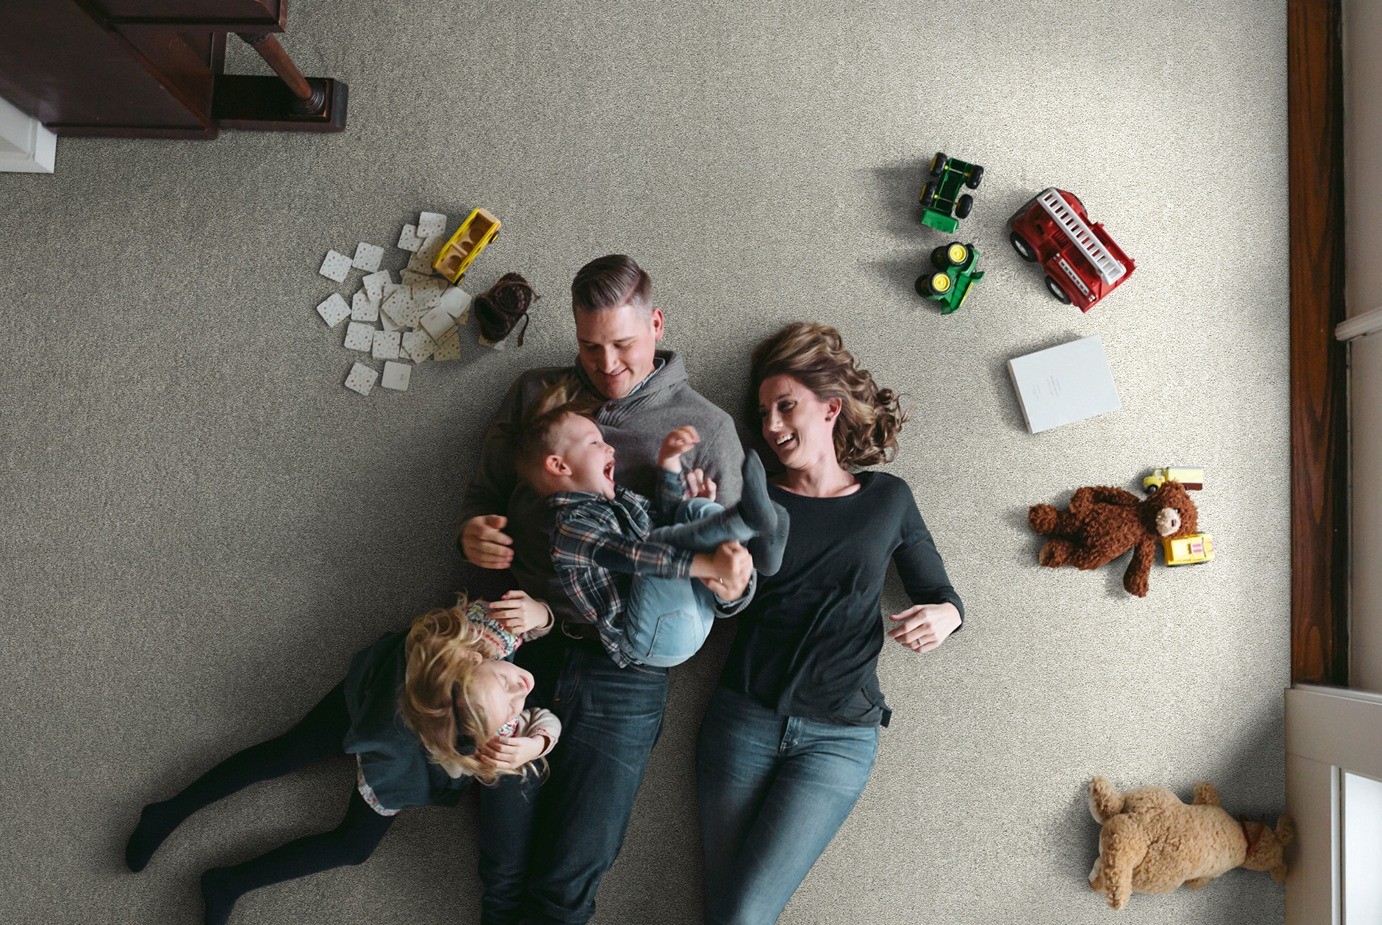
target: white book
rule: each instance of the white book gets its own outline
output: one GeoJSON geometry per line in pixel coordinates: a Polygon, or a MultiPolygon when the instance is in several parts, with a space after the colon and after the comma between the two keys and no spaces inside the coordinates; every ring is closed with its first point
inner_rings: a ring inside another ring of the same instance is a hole
{"type": "Polygon", "coordinates": [[[1121,404],[1100,336],[1094,335],[1012,359],[1007,364],[1029,431],[1036,433],[1120,409],[1121,404]]]}

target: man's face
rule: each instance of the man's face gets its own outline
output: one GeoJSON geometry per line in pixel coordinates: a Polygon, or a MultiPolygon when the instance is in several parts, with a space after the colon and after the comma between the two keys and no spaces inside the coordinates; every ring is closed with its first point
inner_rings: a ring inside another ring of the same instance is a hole
{"type": "Polygon", "coordinates": [[[580,362],[594,386],[606,398],[624,398],[652,372],[656,344],[663,336],[663,314],[657,307],[646,313],[630,302],[615,308],[592,311],[576,311],[575,316],[580,362]]]}

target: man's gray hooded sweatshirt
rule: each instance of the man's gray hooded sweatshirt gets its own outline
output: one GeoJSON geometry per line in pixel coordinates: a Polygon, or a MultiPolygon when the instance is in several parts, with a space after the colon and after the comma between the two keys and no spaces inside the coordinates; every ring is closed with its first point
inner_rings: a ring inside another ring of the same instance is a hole
{"type": "MultiPolygon", "coordinates": [[[[682,459],[684,470],[701,468],[718,483],[717,502],[729,506],[739,501],[743,450],[730,416],[691,388],[683,361],[675,352],[658,351],[653,374],[625,398],[602,401],[593,417],[616,454],[615,482],[652,498],[658,473],[657,455],[666,434],[681,425],[695,426],[702,442],[682,459]]],[[[550,517],[548,503],[517,477],[510,443],[530,403],[559,378],[574,374],[584,394],[602,399],[578,364],[573,368],[541,368],[522,373],[511,387],[486,435],[477,469],[464,495],[456,540],[460,549],[460,526],[475,516],[501,514],[509,519],[504,531],[513,538],[515,555],[512,570],[520,589],[552,606],[558,620],[585,622],[566,596],[551,564],[550,517]]]]}

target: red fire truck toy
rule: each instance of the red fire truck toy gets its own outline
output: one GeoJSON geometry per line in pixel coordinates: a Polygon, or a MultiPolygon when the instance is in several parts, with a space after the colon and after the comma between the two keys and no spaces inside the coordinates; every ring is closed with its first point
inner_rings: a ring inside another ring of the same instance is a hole
{"type": "Polygon", "coordinates": [[[1076,195],[1049,187],[1031,200],[1009,220],[1010,239],[1015,250],[1026,261],[1040,263],[1044,269],[1046,287],[1055,298],[1066,304],[1075,304],[1085,313],[1132,274],[1136,266],[1100,224],[1090,224],[1084,207],[1076,195]]]}

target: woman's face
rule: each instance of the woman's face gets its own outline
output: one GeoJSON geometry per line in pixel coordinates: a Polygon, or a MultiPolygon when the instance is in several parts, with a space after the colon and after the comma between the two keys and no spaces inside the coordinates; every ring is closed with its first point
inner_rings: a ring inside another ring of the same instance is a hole
{"type": "Polygon", "coordinates": [[[785,467],[792,469],[808,469],[823,461],[837,462],[833,439],[834,425],[842,404],[839,398],[822,399],[792,376],[780,375],[765,379],[759,389],[759,411],[763,436],[785,467]]]}
{"type": "Polygon", "coordinates": [[[485,660],[476,668],[477,698],[492,737],[504,725],[522,712],[526,698],[533,686],[533,676],[527,671],[507,661],[497,660],[485,660]]]}

